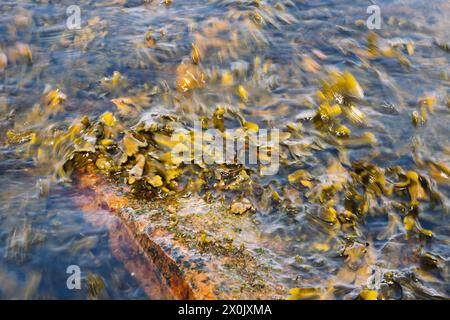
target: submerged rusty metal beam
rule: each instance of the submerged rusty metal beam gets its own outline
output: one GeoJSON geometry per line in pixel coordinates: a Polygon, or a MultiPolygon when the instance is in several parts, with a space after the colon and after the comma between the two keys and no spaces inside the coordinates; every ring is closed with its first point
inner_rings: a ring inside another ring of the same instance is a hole
{"type": "Polygon", "coordinates": [[[114,256],[123,263],[126,269],[134,276],[149,298],[154,299],[193,299],[192,291],[181,275],[174,261],[169,258],[157,244],[151,241],[146,241],[145,237],[139,236],[135,233],[133,222],[122,219],[119,211],[125,208],[128,202],[126,198],[120,196],[115,188],[106,185],[106,181],[92,173],[80,175],[77,185],[83,192],[83,197],[77,198],[77,203],[83,210],[85,219],[91,224],[97,227],[107,227],[109,232],[109,245],[114,256]]]}
{"type": "Polygon", "coordinates": [[[115,184],[108,181],[99,174],[92,171],[79,173],[77,179],[77,185],[83,192],[90,191],[90,195],[81,206],[86,213],[88,220],[99,225],[107,225],[110,232],[110,244],[114,253],[134,275],[150,297],[156,296],[179,299],[271,299],[286,292],[286,288],[277,281],[277,272],[245,248],[258,240],[258,230],[254,225],[251,217],[246,215],[238,216],[229,212],[217,203],[207,203],[195,195],[170,201],[158,199],[137,199],[130,196],[128,187],[115,184]],[[235,243],[229,237],[231,228],[239,227],[246,230],[235,243]],[[162,288],[159,293],[152,289],[158,277],[156,273],[160,275],[162,288]],[[145,259],[138,258],[136,247],[143,251],[145,259]],[[104,212],[109,212],[110,217],[105,217],[104,212]]]}

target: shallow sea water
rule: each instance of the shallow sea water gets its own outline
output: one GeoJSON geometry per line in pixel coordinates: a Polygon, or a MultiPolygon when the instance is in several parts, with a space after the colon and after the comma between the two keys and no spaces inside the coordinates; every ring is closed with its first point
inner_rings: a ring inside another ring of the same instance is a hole
{"type": "MultiPolygon", "coordinates": [[[[212,113],[218,104],[231,105],[251,121],[262,127],[270,126],[284,128],[291,122],[304,122],[305,133],[302,142],[317,138],[315,130],[305,121],[316,108],[316,93],[325,77],[334,69],[350,71],[364,90],[365,96],[357,105],[369,121],[365,126],[352,126],[352,135],[370,131],[377,137],[377,147],[358,145],[347,148],[348,161],[369,161],[381,167],[398,166],[415,171],[414,150],[423,159],[430,159],[450,166],[450,65],[449,2],[444,0],[427,1],[377,1],[383,17],[381,29],[376,31],[379,46],[387,48],[396,44],[406,61],[382,56],[368,59],[362,52],[367,48],[369,29],[357,21],[366,21],[368,1],[260,1],[259,7],[252,1],[214,0],[174,1],[168,6],[163,1],[89,0],[76,2],[81,10],[81,30],[68,30],[66,10],[73,1],[33,1],[19,0],[0,2],[0,53],[4,52],[8,60],[3,69],[0,61],[0,223],[0,298],[49,299],[77,299],[100,298],[125,299],[158,299],[170,297],[163,289],[144,290],[124,263],[114,255],[107,229],[90,224],[79,205],[78,198],[86,196],[69,182],[54,180],[53,169],[65,161],[63,154],[44,165],[38,164],[37,155],[22,144],[13,144],[5,137],[8,130],[46,132],[67,126],[82,115],[95,118],[108,111],[118,111],[111,98],[151,96],[151,101],[124,121],[131,127],[140,119],[143,112],[177,114],[185,123],[212,113]],[[202,51],[201,62],[208,84],[187,96],[177,91],[177,66],[190,58],[192,42],[202,51]],[[43,116],[32,111],[43,103],[44,93],[57,88],[67,96],[62,110],[43,116]],[[85,285],[79,290],[67,290],[68,265],[79,265],[82,271],[83,283],[102,283],[100,293],[85,285]],[[433,107],[424,125],[416,127],[411,123],[411,115],[427,97],[433,97],[433,107]],[[104,78],[111,77],[116,70],[126,79],[118,88],[112,88],[104,78]],[[250,98],[244,105],[235,88],[239,84],[245,86],[250,98]],[[223,81],[226,72],[234,74],[232,86],[223,81]],[[156,43],[149,45],[143,40],[147,31],[156,43]],[[413,44],[414,52],[409,54],[405,48],[408,43],[413,44]],[[262,62],[256,67],[255,56],[262,62]]],[[[390,291],[389,298],[442,298],[450,296],[449,274],[450,234],[448,214],[444,210],[428,208],[421,212],[421,227],[434,231],[433,241],[406,241],[401,230],[388,241],[376,239],[388,223],[386,216],[373,216],[365,219],[364,238],[372,244],[380,259],[373,278],[391,269],[399,285],[390,291]],[[410,258],[418,249],[439,257],[439,269],[418,275],[415,269],[421,262],[411,262],[410,258]]],[[[339,273],[343,261],[334,250],[316,253],[310,248],[329,237],[309,214],[317,208],[302,202],[296,216],[278,214],[275,207],[257,213],[263,240],[275,239],[290,243],[284,247],[286,260],[279,266],[299,273],[298,279],[279,279],[291,286],[321,287],[326,278],[339,273]],[[295,259],[298,255],[303,257],[302,264],[295,259]]],[[[327,144],[321,152],[299,157],[309,171],[322,165],[330,156],[337,157],[338,150],[327,144]]],[[[265,182],[281,189],[294,165],[281,168],[277,176],[265,178],[265,182]]],[[[448,176],[447,182],[438,185],[446,207],[450,206],[448,176]]],[[[335,298],[352,298],[352,287],[340,286],[335,293],[335,298]]]]}

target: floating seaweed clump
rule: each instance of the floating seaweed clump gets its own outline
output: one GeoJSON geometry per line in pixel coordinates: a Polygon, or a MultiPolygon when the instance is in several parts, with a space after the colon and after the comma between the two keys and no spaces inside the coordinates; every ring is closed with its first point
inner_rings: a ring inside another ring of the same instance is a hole
{"type": "Polygon", "coordinates": [[[320,104],[317,112],[313,120],[316,128],[322,131],[330,133],[339,138],[349,138],[351,130],[343,123],[341,117],[356,125],[363,125],[365,122],[365,114],[355,106],[355,102],[364,97],[364,92],[360,85],[351,73],[348,72],[340,73],[336,71],[331,73],[329,81],[325,80],[322,83],[322,89],[317,92],[317,96],[320,104]]]}

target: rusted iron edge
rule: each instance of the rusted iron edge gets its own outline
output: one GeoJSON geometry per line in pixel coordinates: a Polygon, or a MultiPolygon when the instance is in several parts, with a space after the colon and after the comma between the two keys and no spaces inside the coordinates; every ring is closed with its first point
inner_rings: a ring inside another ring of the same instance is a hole
{"type": "MultiPolygon", "coordinates": [[[[189,300],[198,299],[210,299],[211,295],[205,296],[195,294],[190,284],[185,278],[182,272],[172,257],[164,251],[159,244],[154,241],[145,233],[137,233],[132,230],[139,230],[139,226],[133,220],[125,219],[121,210],[125,208],[128,202],[126,198],[120,196],[118,192],[99,175],[92,172],[78,172],[76,179],[76,186],[85,193],[87,189],[93,192],[90,200],[95,202],[89,204],[91,208],[100,207],[106,207],[108,211],[120,220],[121,225],[120,229],[125,228],[128,235],[135,240],[135,244],[154,267],[161,277],[161,283],[166,286],[170,290],[172,298],[189,300]]],[[[117,224],[106,223],[106,219],[102,219],[101,226],[107,225],[110,232],[110,237],[114,235],[117,231],[117,224]]],[[[141,285],[144,279],[138,276],[136,278],[141,285]]],[[[126,268],[127,266],[126,261],[122,261],[126,268]]],[[[122,260],[127,259],[122,256],[122,260]]],[[[114,239],[119,241],[122,239],[114,239]]]]}

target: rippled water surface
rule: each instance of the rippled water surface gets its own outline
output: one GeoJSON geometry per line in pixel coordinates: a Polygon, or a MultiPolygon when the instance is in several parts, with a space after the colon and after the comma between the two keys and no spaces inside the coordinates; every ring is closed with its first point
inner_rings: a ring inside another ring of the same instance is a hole
{"type": "MultiPolygon", "coordinates": [[[[92,122],[106,112],[112,112],[126,130],[133,130],[144,114],[147,119],[161,115],[177,117],[177,126],[188,128],[200,117],[211,118],[219,106],[262,128],[271,127],[289,132],[278,175],[257,179],[262,188],[281,195],[283,205],[254,200],[262,241],[269,251],[277,251],[275,243],[284,243],[274,263],[286,270],[286,277],[280,280],[287,288],[301,287],[325,289],[331,282],[336,283],[328,298],[355,298],[361,290],[376,290],[386,298],[449,298],[450,233],[448,215],[450,172],[450,67],[449,2],[444,0],[424,1],[377,1],[383,17],[381,29],[370,32],[365,25],[369,1],[271,1],[230,0],[156,1],[123,0],[79,1],[0,1],[0,227],[0,298],[51,299],[113,298],[118,299],[159,299],[172,297],[155,281],[153,290],[146,288],[135,277],[136,270],[127,266],[127,259],[140,259],[140,253],[126,257],[114,247],[110,230],[89,221],[84,204],[90,195],[75,187],[64,167],[74,146],[56,142],[69,131],[69,126],[87,115],[92,122]],[[310,194],[324,192],[323,183],[341,184],[340,177],[366,170],[355,168],[354,162],[369,163],[393,173],[396,165],[402,173],[386,174],[388,182],[401,187],[397,178],[418,183],[427,180],[430,187],[419,192],[420,213],[408,211],[413,202],[406,190],[397,203],[388,196],[369,200],[356,231],[336,230],[320,217],[323,209],[332,206],[339,212],[345,212],[344,192],[331,204],[310,194]],[[336,69],[340,74],[349,71],[365,94],[350,100],[365,119],[339,116],[346,129],[333,125],[331,130],[352,131],[344,138],[312,120],[321,103],[317,90],[325,91],[324,83],[331,83],[336,69]],[[80,265],[84,284],[81,290],[68,290],[66,268],[70,265],[80,265]],[[68,30],[66,9],[75,3],[81,10],[81,30],[68,30]],[[311,182],[295,185],[289,177],[299,169],[309,172],[311,182]],[[192,63],[192,43],[201,54],[199,64],[192,63]],[[417,218],[418,224],[408,232],[408,216],[417,218]],[[417,172],[422,178],[417,182],[406,172],[417,172]],[[371,276],[361,276],[369,265],[371,276]],[[367,246],[371,249],[363,255],[358,251],[367,246]],[[53,93],[60,96],[60,101],[48,96],[53,93]],[[407,206],[397,211],[396,203],[407,206]]],[[[230,116],[224,124],[236,127],[238,122],[230,116]]],[[[90,152],[88,148],[76,146],[75,151],[90,152]]]]}

